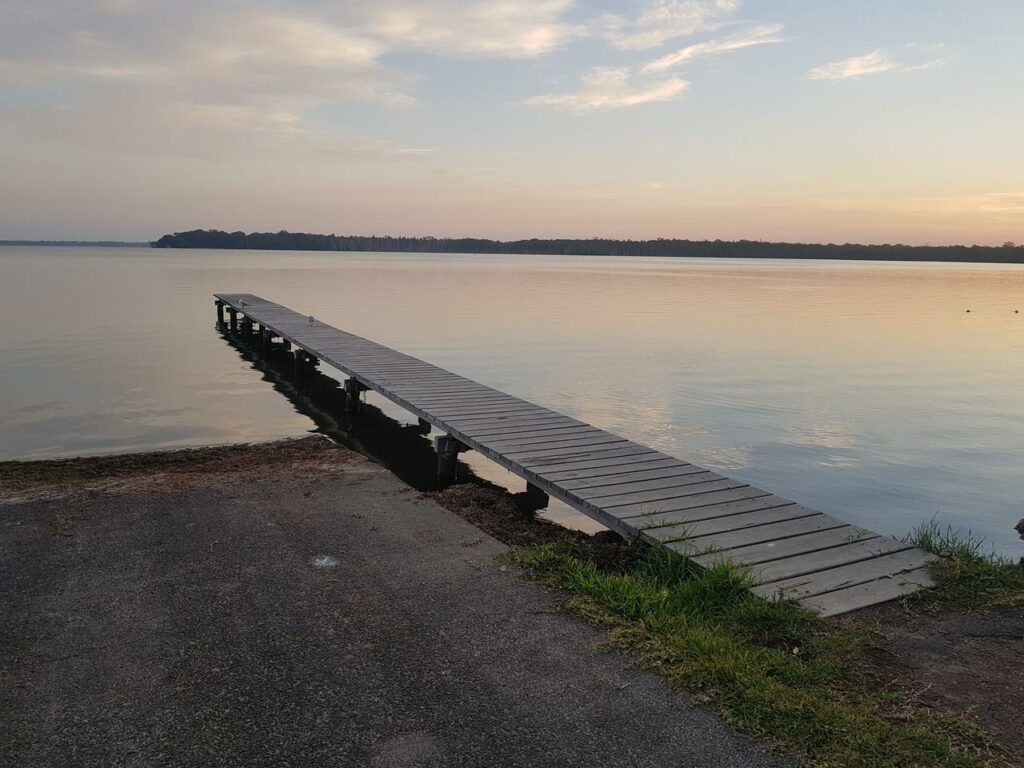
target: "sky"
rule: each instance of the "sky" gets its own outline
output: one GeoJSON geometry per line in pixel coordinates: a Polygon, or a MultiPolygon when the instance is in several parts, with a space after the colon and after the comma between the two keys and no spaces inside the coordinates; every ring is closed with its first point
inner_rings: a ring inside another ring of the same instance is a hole
{"type": "Polygon", "coordinates": [[[682,238],[933,244],[1024,242],[1024,1],[996,0],[434,0],[5,0],[0,7],[0,239],[148,239],[191,228],[440,236],[682,238]]]}

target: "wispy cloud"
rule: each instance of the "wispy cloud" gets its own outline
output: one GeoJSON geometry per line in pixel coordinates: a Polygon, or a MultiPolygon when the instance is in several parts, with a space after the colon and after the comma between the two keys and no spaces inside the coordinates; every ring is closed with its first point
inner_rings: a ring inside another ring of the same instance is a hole
{"type": "Polygon", "coordinates": [[[541,95],[525,100],[527,105],[549,107],[578,112],[618,109],[657,102],[673,101],[681,97],[689,87],[689,81],[677,76],[669,76],[672,71],[702,56],[730,54],[753,46],[783,42],[782,25],[772,24],[743,30],[721,39],[714,39],[692,44],[674,52],[634,66],[593,68],[582,77],[580,88],[574,91],[541,95]]]}
{"type": "Polygon", "coordinates": [[[943,45],[920,46],[915,44],[908,44],[901,47],[902,57],[882,49],[876,49],[865,54],[833,62],[816,67],[808,72],[808,78],[814,80],[841,80],[858,79],[866,76],[896,72],[907,72],[934,69],[943,65],[946,61],[945,56],[935,54],[942,51],[943,45]]]}
{"type": "Polygon", "coordinates": [[[617,68],[603,67],[593,69],[582,77],[581,87],[575,91],[564,93],[539,95],[528,99],[525,103],[535,106],[552,107],[577,112],[617,109],[655,102],[671,101],[682,95],[689,86],[688,81],[677,77],[638,81],[630,68],[617,68]]]}
{"type": "Polygon", "coordinates": [[[564,16],[574,4],[574,0],[505,0],[501,2],[486,0],[438,0],[429,4],[410,0],[379,0],[362,6],[353,16],[358,27],[374,38],[392,47],[426,50],[439,55],[476,56],[528,59],[548,54],[583,33],[581,27],[568,23],[564,16]]]}
{"type": "Polygon", "coordinates": [[[740,5],[740,0],[647,0],[636,18],[628,19],[620,15],[606,15],[597,20],[593,26],[616,47],[623,50],[644,50],[660,46],[671,40],[716,28],[723,17],[735,13],[740,5]]]}
{"type": "MultiPolygon", "coordinates": [[[[152,23],[136,38],[94,21],[93,30],[69,29],[48,39],[53,49],[29,53],[0,66],[0,81],[49,88],[62,98],[4,110],[1,123],[33,142],[45,141],[128,155],[233,158],[249,153],[312,156],[313,152],[350,157],[417,157],[426,150],[348,134],[342,126],[327,126],[310,115],[318,106],[359,100],[406,107],[416,101],[404,89],[412,80],[380,62],[388,46],[368,35],[318,17],[290,14],[207,12],[193,17],[183,10],[181,18],[169,20],[163,33],[152,23]]],[[[107,5],[126,14],[146,6],[127,2],[107,5]]]]}
{"type": "Polygon", "coordinates": [[[643,66],[641,71],[645,73],[663,72],[702,56],[725,54],[759,45],[785,42],[785,38],[780,35],[783,28],[779,23],[753,28],[719,40],[712,40],[693,44],[649,62],[643,66]]]}

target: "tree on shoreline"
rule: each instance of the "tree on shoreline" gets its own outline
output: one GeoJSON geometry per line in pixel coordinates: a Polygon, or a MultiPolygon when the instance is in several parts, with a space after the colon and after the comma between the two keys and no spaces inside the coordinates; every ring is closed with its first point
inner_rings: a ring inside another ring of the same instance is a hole
{"type": "Polygon", "coordinates": [[[279,232],[248,233],[213,230],[192,230],[165,235],[150,245],[156,248],[183,248],[440,253],[570,255],[597,255],[712,258],[780,258],[1024,263],[1024,247],[1007,240],[1001,247],[981,246],[932,246],[789,243],[743,240],[738,241],[669,239],[641,240],[620,240],[601,238],[579,239],[535,239],[504,241],[476,238],[459,238],[368,236],[279,232]]]}

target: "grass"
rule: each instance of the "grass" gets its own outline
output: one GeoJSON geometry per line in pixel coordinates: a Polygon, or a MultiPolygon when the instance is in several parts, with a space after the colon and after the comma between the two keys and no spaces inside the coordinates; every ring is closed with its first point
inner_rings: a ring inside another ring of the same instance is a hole
{"type": "Polygon", "coordinates": [[[515,551],[511,557],[536,579],[572,593],[567,607],[609,630],[613,645],[628,652],[643,665],[694,693],[741,731],[768,741],[811,766],[835,768],[879,768],[1004,766],[1010,764],[989,738],[968,719],[924,708],[910,696],[887,687],[891,678],[871,657],[871,636],[855,626],[819,619],[790,602],[771,602],[750,594],[746,572],[725,564],[698,570],[682,557],[659,550],[638,547],[632,559],[617,558],[610,567],[586,542],[560,542],[515,551]]]}
{"type": "Polygon", "coordinates": [[[953,610],[996,605],[1012,606],[1024,604],[1024,569],[1009,559],[998,555],[986,545],[985,539],[942,525],[934,518],[915,528],[904,540],[923,550],[938,556],[942,559],[930,567],[937,588],[915,595],[912,602],[919,608],[931,611],[953,610]]]}

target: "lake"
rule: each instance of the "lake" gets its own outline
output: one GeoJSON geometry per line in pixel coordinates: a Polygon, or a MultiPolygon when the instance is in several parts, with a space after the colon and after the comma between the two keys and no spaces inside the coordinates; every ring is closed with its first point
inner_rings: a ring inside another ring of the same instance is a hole
{"type": "MultiPolygon", "coordinates": [[[[251,292],[501,389],[869,528],[898,536],[931,516],[983,536],[999,551],[1018,558],[1024,547],[1012,528],[1024,512],[1024,266],[571,257],[0,247],[0,458],[41,458],[148,450],[302,435],[313,427],[217,334],[212,292],[251,292]]],[[[466,455],[478,473],[520,491],[523,483],[479,456],[466,455]]],[[[580,516],[554,504],[550,516],[584,526],[580,516]]],[[[392,416],[408,418],[399,408],[374,398],[392,416]]]]}

